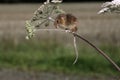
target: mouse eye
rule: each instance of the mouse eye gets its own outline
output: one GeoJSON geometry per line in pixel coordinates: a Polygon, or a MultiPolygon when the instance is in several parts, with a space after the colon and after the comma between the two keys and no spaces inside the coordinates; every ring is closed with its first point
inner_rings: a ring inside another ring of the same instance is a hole
{"type": "Polygon", "coordinates": [[[58,19],[56,22],[59,23],[58,19]]]}

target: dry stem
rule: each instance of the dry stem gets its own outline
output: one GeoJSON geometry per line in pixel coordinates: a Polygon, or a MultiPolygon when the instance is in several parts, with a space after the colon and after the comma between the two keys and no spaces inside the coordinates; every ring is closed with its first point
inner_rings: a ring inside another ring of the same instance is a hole
{"type": "MultiPolygon", "coordinates": [[[[76,54],[76,58],[73,64],[75,64],[78,58],[78,52],[76,44],[76,37],[80,38],[81,39],[87,43],[100,53],[100,55],[101,55],[111,63],[120,73],[120,68],[109,56],[100,49],[93,44],[89,41],[76,33],[72,33],[74,36],[74,46],[76,54]]],[[[51,30],[64,31],[65,33],[65,30],[57,29],[38,29],[41,30],[47,30],[51,31],[51,30]]]]}
{"type": "Polygon", "coordinates": [[[75,64],[77,62],[78,58],[78,51],[76,43],[76,36],[73,35],[74,41],[74,48],[76,56],[75,61],[72,63],[75,64]]]}
{"type": "Polygon", "coordinates": [[[84,38],[79,35],[75,33],[73,33],[73,35],[81,39],[87,43],[100,53],[103,57],[107,59],[120,73],[120,68],[109,56],[100,49],[98,48],[93,44],[84,38]]]}

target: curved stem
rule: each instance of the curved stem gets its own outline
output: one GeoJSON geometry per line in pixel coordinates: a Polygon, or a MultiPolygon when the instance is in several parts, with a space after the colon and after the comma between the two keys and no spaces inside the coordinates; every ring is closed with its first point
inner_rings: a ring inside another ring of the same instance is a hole
{"type": "Polygon", "coordinates": [[[87,40],[76,33],[73,33],[73,35],[81,39],[87,43],[100,53],[103,57],[107,59],[120,73],[120,68],[111,58],[100,49],[98,48],[93,44],[87,40]]]}
{"type": "MultiPolygon", "coordinates": [[[[76,33],[71,33],[75,36],[73,37],[77,37],[81,39],[87,43],[100,53],[103,57],[109,61],[120,73],[120,68],[109,56],[100,49],[98,48],[93,44],[89,41],[84,38],[76,33]]],[[[65,30],[59,29],[38,29],[43,31],[43,30],[47,31],[46,30],[50,31],[54,30],[52,31],[61,31],[65,32],[65,30]]],[[[74,46],[75,46],[75,45],[74,44],[74,46]]]]}
{"type": "Polygon", "coordinates": [[[77,62],[78,58],[78,51],[76,43],[76,36],[73,35],[74,37],[73,36],[74,40],[74,48],[76,56],[76,57],[73,63],[74,64],[77,62]]]}

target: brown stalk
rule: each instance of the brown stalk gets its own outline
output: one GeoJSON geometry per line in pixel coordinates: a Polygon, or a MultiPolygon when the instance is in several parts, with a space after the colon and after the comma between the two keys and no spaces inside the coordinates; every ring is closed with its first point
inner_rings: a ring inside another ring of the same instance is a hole
{"type": "MultiPolygon", "coordinates": [[[[101,54],[99,55],[101,55],[111,63],[120,73],[120,68],[109,56],[100,49],[93,44],[89,41],[76,33],[72,32],[73,36],[74,36],[74,45],[77,57],[76,58],[73,64],[75,64],[78,58],[78,54],[76,44],[76,38],[75,37],[77,37],[89,44],[91,46],[101,54]]],[[[45,30],[49,31],[53,30],[53,31],[57,30],[58,31],[63,31],[64,32],[66,30],[56,29],[38,29],[43,31],[43,30],[47,31],[45,30]]],[[[71,33],[71,32],[70,31],[70,33],[71,33]]]]}
{"type": "Polygon", "coordinates": [[[73,36],[74,46],[75,53],[76,57],[73,63],[74,64],[77,62],[78,58],[78,51],[76,43],[76,36],[73,36]]]}
{"type": "Polygon", "coordinates": [[[87,43],[100,53],[100,55],[101,55],[111,63],[120,73],[120,68],[109,56],[100,49],[98,48],[93,44],[81,36],[76,33],[72,33],[73,35],[81,39],[87,43]]]}

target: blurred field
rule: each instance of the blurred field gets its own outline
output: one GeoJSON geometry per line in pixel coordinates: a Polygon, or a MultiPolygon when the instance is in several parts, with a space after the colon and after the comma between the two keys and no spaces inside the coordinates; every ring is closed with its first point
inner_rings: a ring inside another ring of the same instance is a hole
{"type": "MultiPolygon", "coordinates": [[[[96,51],[88,46],[77,39],[79,52],[79,57],[78,61],[75,65],[71,65],[74,60],[75,56],[73,46],[72,47],[73,42],[72,35],[66,33],[54,31],[50,32],[51,31],[38,31],[37,30],[35,39],[27,41],[25,38],[26,34],[25,29],[25,21],[30,19],[32,16],[34,12],[41,4],[13,4],[9,5],[5,4],[0,4],[0,65],[1,71],[0,69],[1,75],[4,68],[23,71],[28,72],[32,71],[35,72],[49,72],[66,74],[73,75],[66,78],[63,75],[61,78],[63,80],[80,80],[78,79],[86,80],[90,79],[91,80],[119,80],[119,74],[113,66],[105,60],[102,56],[98,55],[96,51]],[[77,76],[74,75],[77,74],[77,76]]],[[[79,29],[78,33],[99,47],[104,51],[120,66],[120,36],[119,38],[120,30],[120,25],[119,18],[120,20],[120,15],[114,14],[110,14],[98,15],[97,13],[100,9],[101,3],[75,3],[71,4],[63,4],[60,6],[68,12],[68,13],[72,13],[77,17],[79,21],[79,26],[78,24],[79,29]]],[[[50,80],[56,79],[57,80],[61,80],[53,77],[50,80]]],[[[40,77],[35,76],[36,80],[40,79],[38,78],[40,77]]],[[[55,28],[51,24],[50,28],[55,28]]],[[[3,80],[7,80],[9,79],[3,78],[3,80]]],[[[30,79],[21,79],[24,80],[31,80],[30,79]]],[[[47,80],[49,79],[41,79],[43,80],[47,80]]],[[[18,75],[20,75],[19,73],[18,71],[18,75]]],[[[36,75],[40,74],[36,73],[36,75]]],[[[59,76],[57,77],[60,78],[59,76]]]]}
{"type": "MultiPolygon", "coordinates": [[[[120,16],[116,14],[112,14],[98,15],[97,13],[100,9],[101,3],[78,3],[74,4],[65,4],[61,5],[62,8],[69,13],[72,13],[78,18],[79,22],[79,26],[78,24],[79,29],[78,33],[82,35],[90,40],[95,43],[95,42],[100,43],[106,43],[106,42],[118,44],[120,43],[120,39],[119,35],[120,29],[119,24],[120,26],[119,20],[120,16]]],[[[24,27],[25,25],[25,21],[30,19],[32,16],[34,12],[40,5],[41,4],[20,4],[2,5],[1,3],[0,8],[0,37],[4,37],[5,38],[10,37],[16,41],[18,41],[22,39],[24,39],[25,35],[25,31],[24,27]]],[[[49,39],[51,39],[50,38],[56,41],[61,42],[69,42],[71,39],[71,37],[67,34],[59,32],[54,31],[50,32],[42,31],[38,31],[37,33],[40,41],[40,39],[49,39]],[[59,39],[62,38],[64,39],[59,39]]],[[[53,26],[49,26],[53,28],[55,27],[53,26]]]]}

